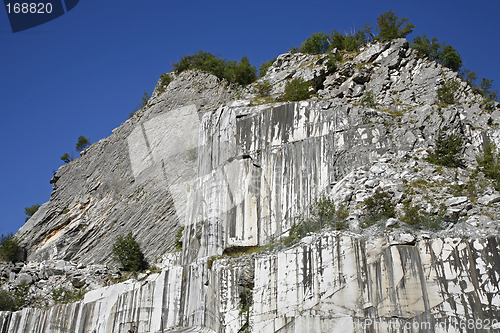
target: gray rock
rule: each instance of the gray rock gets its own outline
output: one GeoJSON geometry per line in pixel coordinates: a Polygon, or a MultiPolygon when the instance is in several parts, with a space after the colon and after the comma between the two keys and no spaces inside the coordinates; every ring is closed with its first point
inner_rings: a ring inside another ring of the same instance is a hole
{"type": "Polygon", "coordinates": [[[465,197],[452,197],[454,198],[447,199],[444,203],[447,207],[451,207],[461,205],[467,202],[469,198],[465,197]]]}
{"type": "Polygon", "coordinates": [[[82,288],[86,283],[85,278],[83,275],[77,274],[79,275],[74,275],[71,277],[71,281],[72,285],[76,288],[82,288]]]}
{"type": "MultiPolygon", "coordinates": [[[[136,318],[142,332],[159,332],[162,321],[166,328],[201,325],[215,332],[239,332],[247,315],[253,331],[305,331],[327,324],[337,325],[328,331],[342,331],[340,317],[350,324],[370,310],[370,318],[384,319],[420,318],[424,312],[430,321],[439,318],[469,320],[475,311],[456,311],[452,309],[469,309],[497,318],[499,295],[493,272],[498,271],[498,238],[494,223],[472,218],[452,225],[443,232],[427,231],[428,239],[410,226],[385,231],[381,222],[365,230],[358,225],[366,213],[362,203],[378,187],[390,192],[400,214],[405,199],[434,214],[443,202],[454,217],[494,213],[492,207],[484,207],[485,199],[474,205],[464,197],[449,198],[455,170],[440,169],[420,159],[435,141],[439,128],[461,134],[465,139],[464,159],[470,168],[487,136],[500,145],[498,130],[488,125],[489,116],[479,106],[481,101],[462,81],[456,93],[459,104],[441,107],[435,104],[438,90],[446,80],[457,79],[457,74],[438,64],[417,57],[404,39],[367,46],[353,60],[349,54],[336,73],[326,76],[324,61],[328,55],[281,54],[263,78],[272,83],[272,98],[277,98],[292,77],[312,81],[322,93],[307,101],[264,103],[255,98],[252,87],[238,88],[200,71],[181,72],[162,94],[157,88],[147,105],[104,139],[85,150],[81,157],[61,167],[54,176],[52,198],[16,233],[28,250],[28,259],[41,265],[15,266],[9,273],[8,290],[23,276],[37,276],[45,280],[33,281],[29,293],[46,293],[53,287],[83,286],[91,290],[80,303],[59,306],[50,310],[36,309],[9,314],[0,313],[0,325],[10,332],[37,331],[29,324],[55,331],[100,332],[123,328],[124,319],[136,318]],[[223,254],[268,245],[287,236],[296,218],[307,213],[312,202],[327,192],[338,201],[348,198],[349,231],[311,233],[295,246],[280,244],[267,253],[264,248],[251,259],[217,259],[223,254]],[[108,274],[119,275],[102,264],[113,264],[111,247],[118,236],[132,230],[150,262],[175,249],[176,235],[181,225],[185,227],[182,238],[183,250],[165,262],[162,274],[140,275],[141,280],[93,290],[108,283],[108,274]],[[379,105],[367,108],[360,100],[370,90],[379,105]],[[244,315],[239,303],[251,294],[254,303],[244,315]],[[478,266],[473,278],[463,273],[472,261],[478,266]],[[347,295],[356,297],[349,304],[347,295]]],[[[468,170],[456,171],[458,178],[467,178],[468,170]]]]}
{"type": "Polygon", "coordinates": [[[493,194],[491,195],[486,195],[478,199],[478,203],[484,205],[489,205],[500,202],[500,195],[498,194],[493,194]]]}
{"type": "Polygon", "coordinates": [[[386,220],[385,226],[386,228],[395,226],[399,224],[401,222],[397,219],[393,218],[390,218],[386,220]]]}
{"type": "Polygon", "coordinates": [[[16,280],[12,283],[17,286],[18,286],[23,283],[25,283],[29,285],[33,283],[33,277],[30,275],[26,273],[19,273],[15,279],[16,280]]]}
{"type": "Polygon", "coordinates": [[[415,244],[417,238],[413,235],[408,233],[401,233],[397,232],[389,235],[389,241],[390,245],[411,245],[415,244]]]}

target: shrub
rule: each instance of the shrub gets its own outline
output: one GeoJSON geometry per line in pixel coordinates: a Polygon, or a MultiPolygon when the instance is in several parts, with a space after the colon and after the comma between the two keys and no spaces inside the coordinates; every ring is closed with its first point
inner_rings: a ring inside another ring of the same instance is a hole
{"type": "Polygon", "coordinates": [[[460,73],[460,77],[469,84],[474,92],[482,95],[486,99],[482,103],[482,107],[488,111],[492,111],[495,105],[494,101],[497,100],[498,96],[497,91],[491,90],[492,86],[493,80],[485,78],[482,79],[479,85],[476,85],[475,81],[478,79],[477,73],[466,69],[460,73]]]}
{"type": "Polygon", "coordinates": [[[320,32],[321,33],[313,33],[312,36],[302,43],[300,50],[303,53],[314,54],[318,54],[327,52],[329,48],[330,44],[330,39],[328,35],[324,33],[320,32]]]}
{"type": "MultiPolygon", "coordinates": [[[[164,92],[165,92],[167,86],[173,81],[173,77],[169,74],[166,73],[161,75],[158,86],[158,91],[160,94],[164,92]]],[[[146,102],[147,104],[147,101],[146,102]]]]}
{"type": "Polygon", "coordinates": [[[270,96],[271,91],[272,89],[272,85],[269,81],[265,80],[263,80],[258,82],[257,82],[254,87],[255,90],[257,95],[260,97],[265,97],[270,96]]]}
{"type": "Polygon", "coordinates": [[[409,225],[418,225],[422,223],[427,217],[427,215],[426,214],[422,214],[422,209],[416,205],[412,205],[410,201],[405,201],[403,207],[403,215],[401,216],[401,220],[405,223],[409,225]]]}
{"type": "Polygon", "coordinates": [[[15,262],[21,260],[22,248],[19,244],[19,242],[15,236],[11,233],[7,235],[1,235],[0,240],[0,258],[5,261],[15,262]]]}
{"type": "Polygon", "coordinates": [[[176,249],[178,250],[182,250],[183,242],[182,240],[183,234],[185,228],[183,225],[178,231],[176,235],[175,244],[176,249]]]}
{"type": "Polygon", "coordinates": [[[402,215],[400,217],[401,221],[409,225],[416,227],[431,229],[440,229],[442,221],[444,221],[444,215],[446,211],[446,206],[443,204],[439,207],[437,215],[432,213],[428,212],[417,205],[412,205],[410,198],[403,203],[402,215]]]}
{"type": "Polygon", "coordinates": [[[173,63],[172,66],[175,72],[180,73],[183,71],[191,69],[197,69],[205,71],[211,73],[220,78],[223,78],[224,74],[225,60],[217,58],[211,53],[200,50],[196,53],[192,55],[187,55],[181,58],[178,63],[173,63]]]}
{"type": "Polygon", "coordinates": [[[138,106],[137,110],[139,110],[146,106],[150,98],[150,96],[149,92],[145,91],[143,94],[142,98],[141,96],[141,101],[139,105],[138,106]]]}
{"type": "Polygon", "coordinates": [[[113,245],[113,259],[121,265],[123,270],[128,271],[139,271],[147,268],[149,266],[145,260],[144,255],[140,247],[140,245],[135,239],[135,238],[130,231],[127,235],[123,236],[119,236],[113,245]]]}
{"type": "Polygon", "coordinates": [[[427,151],[429,155],[426,159],[429,162],[438,165],[449,167],[464,167],[464,162],[461,157],[461,155],[463,148],[463,141],[461,137],[457,135],[453,134],[447,135],[444,131],[440,130],[436,139],[433,150],[429,150],[427,151]]]}
{"type": "Polygon", "coordinates": [[[335,211],[335,205],[333,200],[325,196],[316,199],[310,208],[310,214],[312,219],[316,221],[324,221],[324,222],[333,220],[336,216],[335,211]]]}
{"type": "Polygon", "coordinates": [[[456,103],[455,96],[457,92],[459,87],[459,83],[455,80],[449,80],[445,82],[444,82],[437,92],[438,100],[443,103],[446,104],[454,104],[456,103]]]}
{"type": "Polygon", "coordinates": [[[15,311],[16,309],[16,305],[15,300],[12,294],[5,290],[1,289],[0,290],[0,311],[15,311]]]}
{"type": "Polygon", "coordinates": [[[304,81],[302,78],[297,78],[290,81],[286,84],[283,96],[283,100],[288,101],[299,101],[304,100],[309,98],[311,94],[310,88],[312,83],[304,81]]]}
{"type": "Polygon", "coordinates": [[[76,151],[81,151],[89,147],[90,146],[90,142],[87,138],[83,136],[79,136],[77,142],[76,146],[75,147],[76,151]]]}
{"type": "Polygon", "coordinates": [[[377,39],[381,41],[385,41],[392,40],[398,38],[402,38],[409,34],[413,31],[414,25],[408,22],[408,18],[398,18],[395,12],[391,10],[384,13],[380,15],[377,19],[377,29],[379,32],[377,39]]]}
{"type": "Polygon", "coordinates": [[[35,204],[29,207],[25,207],[24,211],[27,217],[26,217],[25,221],[26,221],[33,216],[40,207],[40,205],[39,204],[35,204]]]}
{"type": "Polygon", "coordinates": [[[83,289],[74,290],[68,289],[64,287],[59,287],[61,288],[53,289],[51,295],[53,300],[56,304],[61,303],[66,303],[75,302],[83,299],[85,295],[85,290],[83,289]]]}
{"type": "Polygon", "coordinates": [[[16,308],[17,309],[23,308],[24,307],[28,305],[29,301],[29,291],[30,287],[27,283],[26,281],[22,281],[16,288],[14,291],[14,300],[16,308]]]}
{"type": "Polygon", "coordinates": [[[212,53],[201,51],[192,55],[188,55],[181,58],[179,62],[172,65],[174,70],[179,73],[185,70],[193,69],[197,69],[205,71],[214,75],[221,79],[225,79],[230,82],[242,85],[246,85],[251,83],[256,80],[256,68],[250,64],[248,58],[244,56],[239,62],[233,61],[229,61],[215,57],[212,53]]]}
{"type": "Polygon", "coordinates": [[[492,90],[492,86],[493,80],[484,78],[481,81],[481,82],[477,88],[475,89],[486,99],[482,102],[482,106],[485,110],[489,111],[493,111],[495,105],[494,101],[498,98],[497,92],[492,90]]]}
{"type": "Polygon", "coordinates": [[[141,96],[141,101],[137,107],[129,114],[129,118],[132,118],[136,112],[140,110],[144,107],[147,106],[150,96],[148,92],[146,90],[143,94],[142,98],[141,96]]]}
{"type": "Polygon", "coordinates": [[[348,226],[346,219],[348,215],[348,211],[344,205],[340,205],[336,210],[334,200],[326,196],[322,196],[315,200],[310,207],[310,218],[304,222],[308,225],[306,228],[307,232],[311,232],[320,230],[326,226],[332,227],[335,230],[345,230],[348,226]]]}
{"type": "Polygon", "coordinates": [[[363,203],[365,214],[364,220],[361,226],[365,228],[371,225],[382,219],[385,219],[395,217],[395,207],[391,200],[390,194],[378,188],[373,195],[367,198],[363,203]]]}
{"type": "Polygon", "coordinates": [[[272,65],[276,60],[276,58],[274,58],[270,60],[261,64],[259,70],[259,77],[261,78],[266,75],[267,71],[272,65]]]}
{"type": "MultiPolygon", "coordinates": [[[[326,67],[328,74],[331,74],[337,71],[338,67],[337,61],[337,57],[335,56],[329,56],[327,61],[326,63],[326,67]]],[[[337,54],[339,54],[338,52],[337,54]]]]}
{"type": "Polygon", "coordinates": [[[326,227],[330,227],[335,230],[345,230],[350,226],[346,220],[349,213],[347,208],[344,204],[340,204],[336,210],[335,205],[333,200],[325,196],[323,196],[316,199],[309,208],[310,213],[308,218],[298,217],[290,229],[288,237],[283,240],[284,245],[291,245],[295,240],[299,239],[312,232],[316,232],[326,227]]]}
{"type": "Polygon", "coordinates": [[[494,181],[494,185],[495,189],[500,191],[500,155],[498,154],[496,145],[492,142],[488,142],[484,148],[484,152],[476,157],[477,162],[479,171],[483,172],[486,177],[494,181]]]}
{"type": "Polygon", "coordinates": [[[375,97],[372,91],[366,91],[360,101],[361,105],[365,106],[366,107],[375,108],[377,105],[377,101],[376,103],[375,97]]]}

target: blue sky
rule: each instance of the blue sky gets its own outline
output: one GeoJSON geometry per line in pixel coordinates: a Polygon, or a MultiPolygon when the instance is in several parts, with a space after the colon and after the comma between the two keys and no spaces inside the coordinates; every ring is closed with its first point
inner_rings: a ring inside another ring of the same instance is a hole
{"type": "Polygon", "coordinates": [[[41,204],[49,199],[51,191],[50,178],[62,163],[60,155],[73,150],[78,137],[83,134],[94,142],[107,136],[124,121],[138,104],[144,91],[152,91],[160,74],[171,70],[171,64],[182,56],[202,49],[229,59],[239,60],[245,54],[255,67],[299,44],[314,32],[350,31],[370,21],[374,27],[379,14],[394,9],[399,17],[408,17],[416,27],[410,38],[425,33],[455,47],[462,56],[464,67],[475,71],[481,76],[495,80],[494,89],[500,89],[500,68],[498,61],[500,46],[498,42],[500,2],[495,0],[480,1],[406,1],[363,0],[353,1],[231,1],[213,0],[209,1],[133,0],[81,0],[71,12],[46,24],[15,34],[11,32],[5,9],[0,9],[0,106],[2,116],[0,173],[3,179],[0,194],[0,233],[15,232],[25,222],[24,208],[35,203],[41,204]]]}

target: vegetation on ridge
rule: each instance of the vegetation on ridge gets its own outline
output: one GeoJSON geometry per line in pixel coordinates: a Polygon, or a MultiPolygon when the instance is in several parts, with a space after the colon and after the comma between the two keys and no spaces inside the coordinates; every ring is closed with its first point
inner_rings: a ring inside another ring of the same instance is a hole
{"type": "Polygon", "coordinates": [[[172,65],[175,72],[180,73],[185,70],[196,69],[202,70],[215,75],[216,76],[221,79],[225,79],[230,82],[241,85],[247,85],[253,82],[257,79],[256,73],[257,71],[255,67],[251,65],[247,57],[243,56],[239,62],[218,58],[210,53],[201,50],[192,55],[187,55],[181,58],[178,63],[173,63],[172,65]]]}
{"type": "MultiPolygon", "coordinates": [[[[87,148],[91,145],[90,140],[88,139],[84,136],[79,136],[76,143],[75,148],[76,151],[79,152],[87,148]]],[[[74,156],[72,152],[72,154],[65,153],[59,158],[66,163],[68,163],[74,160],[74,156]]]]}
{"type": "MultiPolygon", "coordinates": [[[[343,34],[337,31],[328,34],[322,32],[314,33],[302,43],[300,48],[293,47],[291,51],[297,51],[309,54],[320,54],[330,52],[334,50],[352,52],[358,51],[363,46],[374,41],[380,41],[382,42],[405,37],[412,32],[415,26],[409,22],[409,18],[398,18],[395,11],[388,11],[378,16],[376,28],[378,35],[373,35],[370,24],[366,24],[363,29],[343,34]]],[[[483,78],[478,86],[474,83],[477,78],[477,74],[468,70],[461,71],[463,63],[459,52],[451,46],[444,43],[439,43],[436,37],[430,39],[424,34],[421,36],[416,36],[410,45],[417,53],[419,57],[435,61],[450,69],[459,73],[461,78],[470,84],[474,92],[482,95],[486,100],[482,106],[487,110],[491,110],[494,105],[492,101],[497,100],[498,96],[496,92],[491,90],[492,84],[492,80],[483,78]]],[[[270,63],[263,63],[261,66],[261,76],[263,76],[272,62],[270,63]]]]}
{"type": "Polygon", "coordinates": [[[25,207],[24,211],[27,217],[26,217],[25,221],[28,221],[36,212],[40,207],[40,205],[39,204],[35,204],[29,207],[25,207]]]}

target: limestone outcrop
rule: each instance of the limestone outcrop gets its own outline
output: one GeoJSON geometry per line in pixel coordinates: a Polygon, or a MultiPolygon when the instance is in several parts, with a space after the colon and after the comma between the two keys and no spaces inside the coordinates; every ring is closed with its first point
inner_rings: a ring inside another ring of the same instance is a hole
{"type": "MultiPolygon", "coordinates": [[[[53,177],[54,190],[50,198],[16,235],[23,241],[31,267],[46,267],[51,261],[63,266],[101,264],[107,275],[115,274],[110,249],[117,236],[131,230],[142,246],[148,260],[160,269],[127,281],[102,287],[89,278],[72,285],[89,291],[81,301],[43,309],[29,308],[0,315],[1,332],[121,332],[133,328],[135,332],[364,332],[492,332],[500,327],[500,256],[498,213],[500,194],[489,180],[475,173],[476,157],[490,140],[500,146],[500,110],[497,102],[486,111],[483,100],[451,70],[417,56],[404,39],[365,46],[359,53],[345,53],[335,72],[327,71],[329,55],[280,54],[260,82],[241,89],[202,71],[178,73],[163,93],[157,88],[146,106],[106,137],[81,153],[81,157],[60,168],[53,177]],[[291,241],[297,221],[309,218],[311,205],[320,197],[329,197],[345,211],[347,230],[337,231],[327,226],[291,241]],[[440,131],[456,134],[464,140],[462,155],[466,168],[448,168],[431,164],[426,159],[440,131]],[[363,226],[365,200],[379,191],[386,191],[398,215],[393,219],[363,226]],[[290,102],[279,99],[287,82],[296,77],[313,82],[316,94],[306,101],[290,102]],[[437,227],[426,220],[416,226],[404,222],[405,209],[413,204],[429,216],[439,216],[437,227]],[[442,103],[438,97],[438,89],[451,80],[458,82],[453,104],[442,103]],[[270,96],[259,97],[255,88],[263,80],[272,85],[270,96]],[[182,251],[175,253],[176,234],[183,225],[182,251]],[[464,327],[472,321],[482,326],[464,327]]],[[[20,267],[5,288],[9,288],[22,275],[36,291],[44,277],[37,270],[20,267]]],[[[79,269],[67,268],[58,281],[71,281],[79,269]]]]}

